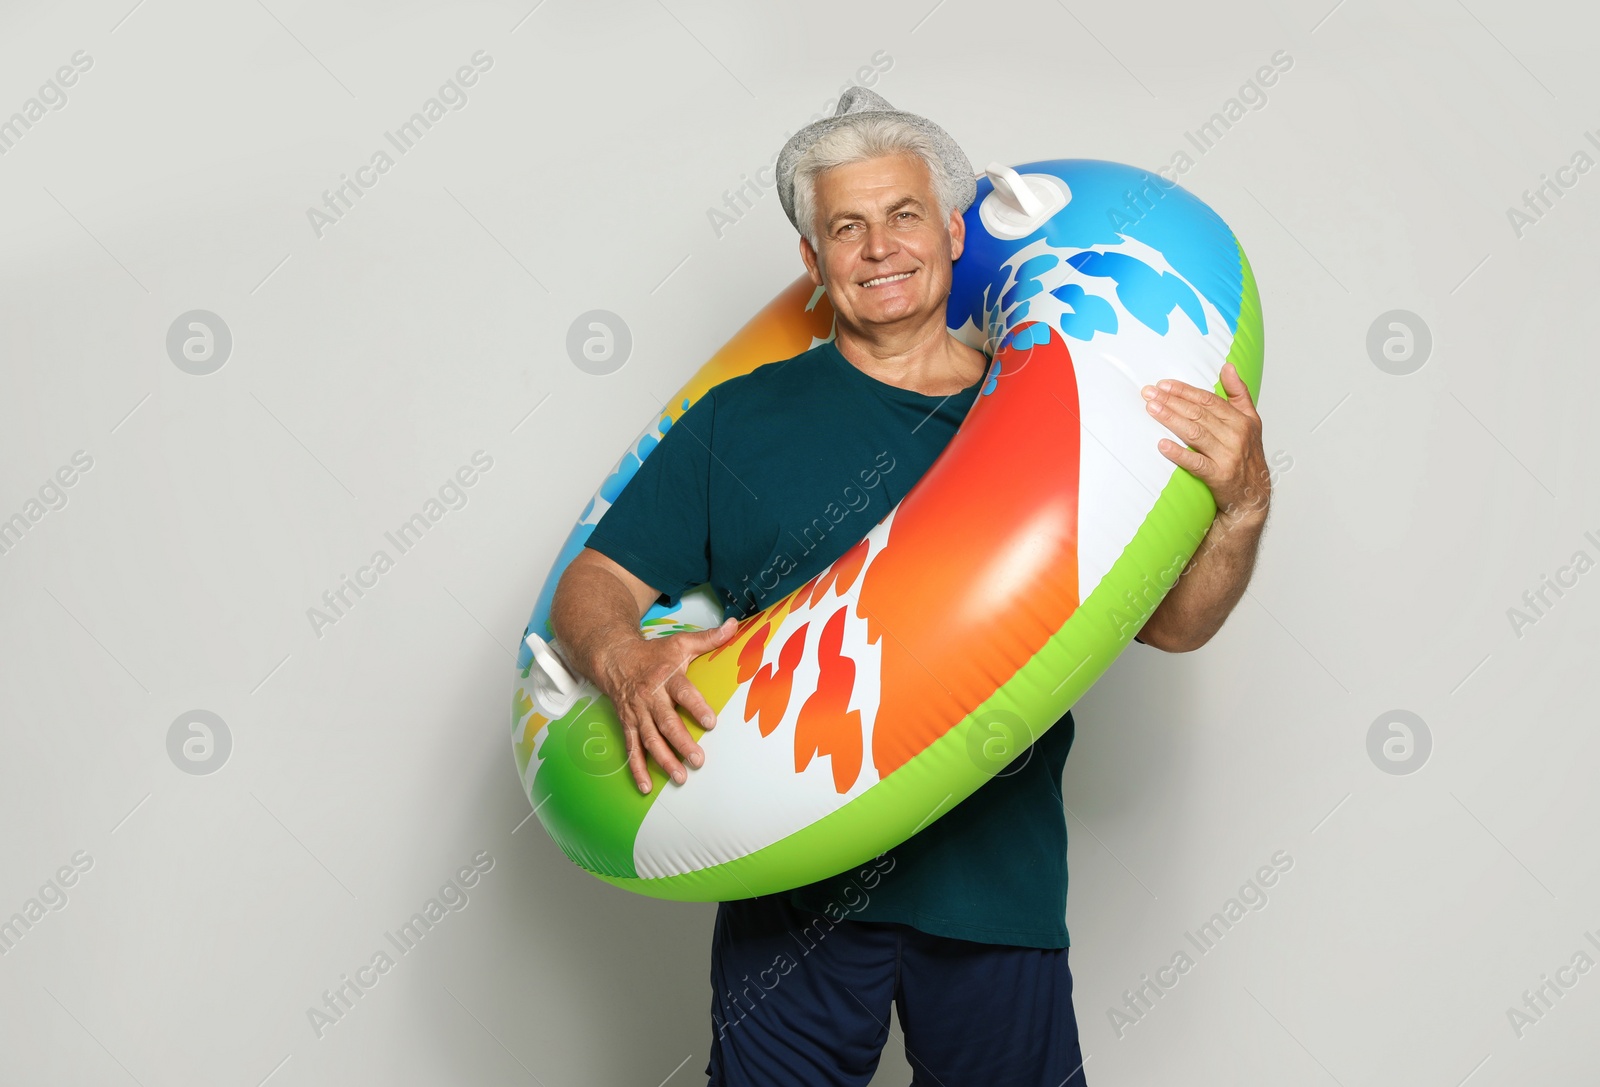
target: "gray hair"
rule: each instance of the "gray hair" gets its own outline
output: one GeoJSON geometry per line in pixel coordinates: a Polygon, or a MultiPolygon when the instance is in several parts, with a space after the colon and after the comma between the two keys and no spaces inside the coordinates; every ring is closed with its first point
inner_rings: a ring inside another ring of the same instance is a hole
{"type": "Polygon", "coordinates": [[[814,250],[818,248],[818,228],[815,222],[815,185],[817,177],[826,170],[879,157],[900,154],[915,155],[926,165],[942,222],[962,199],[961,181],[952,175],[934,142],[924,130],[898,116],[869,111],[846,116],[842,124],[820,137],[797,158],[794,170],[794,218],[814,250]]]}

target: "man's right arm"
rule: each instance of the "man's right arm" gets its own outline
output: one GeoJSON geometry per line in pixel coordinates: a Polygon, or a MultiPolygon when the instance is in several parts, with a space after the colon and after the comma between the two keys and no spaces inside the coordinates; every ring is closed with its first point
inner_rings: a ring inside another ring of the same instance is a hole
{"type": "Polygon", "coordinates": [[[679,758],[696,767],[705,758],[678,711],[679,705],[704,728],[716,723],[711,707],[685,676],[685,667],[697,656],[728,641],[737,625],[730,619],[719,629],[645,639],[639,622],[660,594],[672,604],[682,592],[710,580],[710,481],[716,402],[715,388],[693,404],[664,433],[592,529],[586,547],[566,566],[552,600],[550,626],[571,666],[612,701],[623,730],[630,768],[641,793],[651,791],[646,752],[680,785],[688,775],[679,758]]]}

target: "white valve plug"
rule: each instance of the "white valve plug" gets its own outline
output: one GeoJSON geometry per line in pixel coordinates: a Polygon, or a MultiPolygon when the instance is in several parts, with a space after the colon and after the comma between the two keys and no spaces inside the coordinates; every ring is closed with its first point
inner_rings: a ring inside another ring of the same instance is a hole
{"type": "Polygon", "coordinates": [[[530,631],[524,639],[534,658],[528,676],[531,696],[538,712],[550,720],[558,720],[570,710],[580,696],[587,681],[573,672],[562,657],[555,641],[547,643],[536,633],[530,631]]]}
{"type": "Polygon", "coordinates": [[[1013,168],[991,162],[986,172],[993,185],[993,190],[982,202],[979,209],[981,223],[995,237],[1014,240],[1029,235],[1070,201],[1070,192],[1061,180],[1048,174],[1019,175],[1013,168]]]}

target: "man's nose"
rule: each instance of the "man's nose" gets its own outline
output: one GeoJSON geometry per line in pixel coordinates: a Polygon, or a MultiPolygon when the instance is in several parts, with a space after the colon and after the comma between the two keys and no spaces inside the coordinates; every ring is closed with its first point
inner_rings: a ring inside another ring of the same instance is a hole
{"type": "Polygon", "coordinates": [[[886,223],[868,223],[867,228],[867,234],[864,254],[878,260],[895,251],[895,241],[892,233],[886,223]]]}

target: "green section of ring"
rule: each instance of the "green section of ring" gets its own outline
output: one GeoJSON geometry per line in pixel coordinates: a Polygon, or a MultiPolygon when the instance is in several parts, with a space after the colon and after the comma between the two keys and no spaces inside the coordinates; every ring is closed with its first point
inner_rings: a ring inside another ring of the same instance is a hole
{"type": "Polygon", "coordinates": [[[537,741],[544,757],[528,787],[530,801],[551,836],[574,863],[596,875],[608,873],[623,879],[635,878],[634,844],[644,817],[666,785],[667,777],[652,758],[647,764],[652,780],[651,793],[641,795],[633,784],[620,743],[623,730],[614,705],[604,696],[582,698],[565,716],[549,723],[537,741]],[[542,750],[552,744],[553,757],[542,750]],[[615,777],[614,783],[599,779],[615,777]]]}
{"type": "MultiPolygon", "coordinates": [[[[705,902],[750,897],[808,883],[860,864],[906,838],[980,787],[992,775],[968,754],[982,742],[972,731],[1002,711],[1054,724],[1087,691],[1138,632],[1171,584],[1160,584],[1164,574],[1174,580],[1200,545],[1216,513],[1210,490],[1186,470],[1176,469],[1138,532],[1090,596],[1054,636],[1008,682],[946,734],[845,807],[749,855],[696,871],[655,879],[593,874],[629,891],[663,899],[705,902]]],[[[1241,311],[1228,357],[1258,402],[1264,345],[1259,289],[1241,246],[1241,311]]]]}

